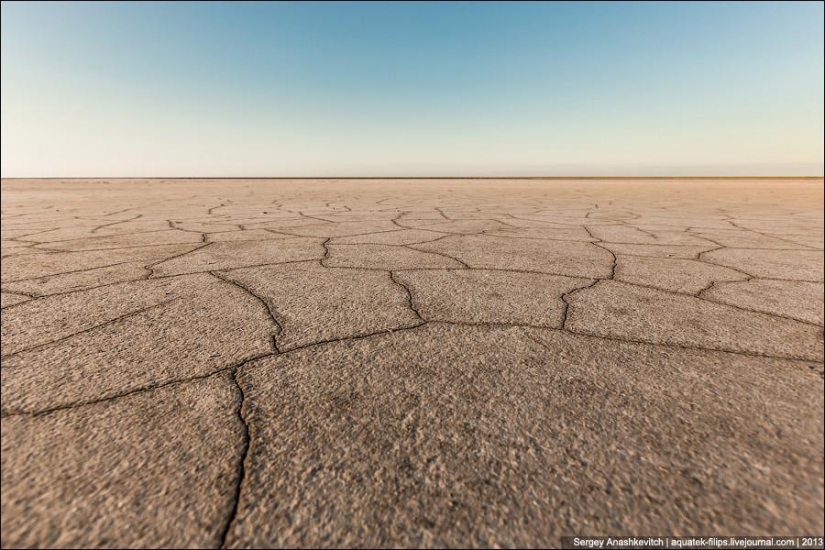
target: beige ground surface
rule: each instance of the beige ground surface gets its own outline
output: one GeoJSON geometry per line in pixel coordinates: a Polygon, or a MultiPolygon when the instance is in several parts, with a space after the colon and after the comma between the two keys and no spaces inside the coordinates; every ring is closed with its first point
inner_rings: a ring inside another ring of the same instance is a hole
{"type": "Polygon", "coordinates": [[[182,180],[2,181],[2,546],[547,546],[566,534],[823,534],[823,190],[822,181],[341,181],[182,180]]]}

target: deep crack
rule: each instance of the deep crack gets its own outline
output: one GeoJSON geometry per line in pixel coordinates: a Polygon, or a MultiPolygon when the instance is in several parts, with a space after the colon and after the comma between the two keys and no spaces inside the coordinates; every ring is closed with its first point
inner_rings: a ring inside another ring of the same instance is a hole
{"type": "Polygon", "coordinates": [[[237,517],[243,485],[246,475],[246,464],[251,446],[251,439],[249,426],[244,415],[245,398],[245,393],[242,386],[238,380],[238,374],[239,366],[232,369],[230,377],[238,391],[239,395],[238,406],[235,412],[243,428],[243,439],[240,450],[240,455],[236,469],[236,479],[230,505],[230,512],[222,529],[219,536],[220,543],[219,548],[226,548],[228,536],[237,517]]]}

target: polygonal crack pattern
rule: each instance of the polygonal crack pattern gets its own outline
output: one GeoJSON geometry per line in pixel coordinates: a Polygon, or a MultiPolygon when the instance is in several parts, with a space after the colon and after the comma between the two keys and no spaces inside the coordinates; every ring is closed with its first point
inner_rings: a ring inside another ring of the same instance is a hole
{"type": "Polygon", "coordinates": [[[823,532],[823,189],[821,181],[377,180],[2,180],[2,538],[4,547],[557,546],[560,534],[735,532],[742,535],[823,532]]]}

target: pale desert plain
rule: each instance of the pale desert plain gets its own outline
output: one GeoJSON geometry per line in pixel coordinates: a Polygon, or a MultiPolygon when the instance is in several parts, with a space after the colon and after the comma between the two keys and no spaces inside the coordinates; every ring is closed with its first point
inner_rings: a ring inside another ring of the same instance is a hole
{"type": "Polygon", "coordinates": [[[557,546],[562,535],[822,535],[823,527],[823,181],[819,179],[530,179],[200,180],[196,179],[2,180],[2,545],[6,547],[462,547],[557,546]]]}

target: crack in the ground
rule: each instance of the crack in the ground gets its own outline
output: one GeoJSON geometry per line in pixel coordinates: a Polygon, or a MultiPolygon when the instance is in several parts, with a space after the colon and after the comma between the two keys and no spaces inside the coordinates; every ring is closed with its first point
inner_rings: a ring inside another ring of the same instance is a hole
{"type": "Polygon", "coordinates": [[[574,294],[578,292],[592,288],[601,281],[607,279],[595,279],[590,283],[566,292],[561,295],[561,299],[564,304],[562,310],[562,316],[561,329],[567,329],[567,322],[571,305],[568,299],[574,294]]]}
{"type": "Polygon", "coordinates": [[[24,292],[20,291],[15,291],[3,289],[0,289],[3,293],[17,295],[26,297],[31,299],[35,299],[39,297],[38,296],[34,294],[24,292]]]}
{"type": "Polygon", "coordinates": [[[806,363],[821,364],[821,362],[810,358],[790,355],[777,355],[715,347],[708,347],[685,344],[681,344],[673,342],[661,342],[621,337],[616,337],[584,331],[565,328],[564,330],[572,334],[613,341],[629,343],[642,344],[698,351],[718,352],[729,353],[749,357],[755,357],[771,359],[780,359],[801,361],[806,363]]]}
{"type": "Polygon", "coordinates": [[[250,458],[249,453],[251,446],[251,438],[249,425],[244,415],[244,409],[246,397],[242,386],[238,379],[238,371],[240,367],[235,367],[231,370],[230,377],[236,388],[239,395],[238,406],[235,412],[239,421],[243,427],[243,438],[240,450],[240,455],[236,469],[236,478],[230,506],[230,511],[219,535],[220,542],[219,548],[227,548],[227,539],[237,516],[241,500],[241,494],[246,475],[246,461],[250,458]]]}
{"type": "Polygon", "coordinates": [[[268,300],[254,292],[250,287],[231,278],[223,274],[219,271],[209,271],[208,273],[222,281],[235,286],[254,298],[262,305],[277,329],[276,334],[272,335],[271,343],[275,353],[280,353],[279,347],[277,342],[276,335],[282,334],[284,330],[283,320],[279,318],[279,316],[273,305],[268,300]]]}
{"type": "MultiPolygon", "coordinates": [[[[139,214],[134,217],[126,220],[121,220],[101,225],[93,228],[90,232],[90,234],[94,234],[99,230],[105,227],[109,227],[120,224],[125,223],[129,221],[133,221],[142,217],[142,214],[139,214]]],[[[128,234],[130,233],[125,233],[128,234]]]]}
{"type": "MultiPolygon", "coordinates": [[[[91,241],[93,242],[107,239],[157,233],[170,232],[170,229],[160,229],[156,230],[142,231],[121,233],[109,235],[97,235],[93,237],[80,237],[50,241],[34,241],[35,245],[37,249],[47,250],[46,246],[61,243],[69,243],[77,241],[91,241]]],[[[92,250],[108,250],[113,248],[101,248],[97,249],[69,250],[56,250],[60,252],[84,252],[92,250]]],[[[161,245],[156,244],[148,245],[125,246],[119,248],[130,248],[142,246],[160,246],[168,244],[189,244],[187,243],[164,243],[161,245]]]]}
{"type": "Polygon", "coordinates": [[[80,269],[61,272],[44,276],[37,276],[14,279],[4,281],[3,284],[23,282],[47,279],[61,276],[107,268],[133,263],[132,261],[127,261],[123,262],[120,262],[87,268],[80,269]]]}
{"type": "MultiPolygon", "coordinates": [[[[403,248],[423,253],[439,255],[459,263],[465,267],[411,268],[400,268],[394,269],[347,266],[330,266],[325,263],[330,257],[330,246],[340,245],[345,247],[349,244],[335,243],[333,237],[327,238],[322,244],[324,251],[323,257],[319,259],[303,260],[287,262],[271,262],[225,268],[215,271],[204,270],[170,275],[155,275],[154,266],[197,251],[208,245],[209,233],[182,229],[166,219],[171,229],[194,233],[200,233],[202,241],[201,245],[180,254],[149,264],[143,268],[149,273],[144,278],[184,277],[189,275],[207,272],[223,281],[241,288],[264,305],[277,330],[272,336],[274,352],[257,356],[244,362],[265,357],[276,356],[279,352],[275,338],[283,332],[282,322],[270,306],[268,301],[257,295],[245,286],[231,279],[228,274],[233,271],[251,268],[282,265],[286,264],[319,262],[326,269],[349,269],[387,272],[392,282],[404,288],[410,310],[414,312],[421,322],[412,326],[378,331],[363,335],[354,335],[313,342],[286,350],[282,353],[289,353],[331,343],[356,340],[416,329],[430,323],[423,319],[416,306],[416,299],[411,289],[403,283],[397,275],[407,271],[460,271],[464,270],[493,271],[536,274],[572,278],[582,278],[581,275],[517,269],[474,268],[465,262],[448,254],[429,250],[421,250],[415,246],[438,241],[450,237],[459,237],[467,235],[481,235],[493,230],[462,233],[452,233],[436,230],[437,226],[465,220],[491,220],[516,229],[527,229],[490,217],[467,218],[463,216],[473,216],[475,212],[484,215],[494,215],[490,210],[494,205],[490,205],[482,212],[480,208],[471,209],[466,206],[467,202],[462,199],[454,199],[450,202],[456,206],[434,207],[441,219],[422,226],[403,226],[406,214],[413,214],[418,211],[408,210],[400,211],[400,206],[386,212],[397,212],[396,216],[391,220],[397,229],[386,231],[375,231],[343,236],[339,238],[353,237],[411,230],[425,231],[442,235],[431,241],[424,241],[399,245],[374,243],[383,246],[403,248]],[[445,210],[458,217],[455,221],[446,214],[445,210]]],[[[617,254],[605,245],[622,244],[655,247],[671,247],[681,255],[684,249],[702,247],[703,245],[669,244],[661,243],[626,243],[607,241],[594,237],[592,232],[584,225],[571,222],[573,216],[564,217],[563,212],[557,221],[548,221],[563,210],[566,204],[574,204],[574,202],[563,203],[559,206],[554,203],[553,208],[540,208],[529,214],[524,214],[529,203],[525,200],[523,208],[510,210],[515,214],[501,214],[512,220],[522,220],[531,222],[537,226],[549,229],[565,229],[583,227],[593,240],[593,244],[610,253],[613,259],[609,277],[595,280],[587,285],[562,293],[561,298],[564,305],[561,328],[526,324],[439,322],[432,324],[481,327],[517,327],[547,330],[558,330],[584,337],[630,343],[643,344],[649,346],[735,354],[745,356],[784,359],[800,361],[810,364],[811,359],[792,356],[780,356],[709,347],[676,344],[668,342],[656,342],[620,337],[613,337],[579,331],[572,331],[567,327],[572,298],[576,293],[594,287],[602,280],[614,279],[618,265],[617,254]],[[531,219],[530,216],[540,215],[543,211],[546,219],[531,219]]],[[[245,446],[237,478],[236,491],[232,505],[232,511],[221,532],[221,545],[224,546],[237,514],[241,488],[245,476],[244,461],[250,445],[249,428],[243,415],[243,409],[245,396],[237,376],[240,365],[230,366],[209,374],[191,378],[177,380],[101,399],[53,409],[63,410],[94,403],[108,401],[143,391],[149,391],[171,384],[182,383],[229,371],[235,384],[241,393],[241,400],[236,412],[246,431],[245,446]]],[[[724,284],[728,282],[714,280],[694,294],[678,292],[663,288],[625,281],[622,283],[681,296],[691,296],[706,302],[779,319],[786,319],[821,328],[821,325],[793,317],[750,309],[706,298],[702,295],[718,284],[724,284]]],[[[301,210],[297,212],[299,219],[310,219],[327,224],[345,223],[349,221],[378,222],[387,220],[383,217],[374,217],[369,220],[369,210],[362,211],[366,220],[328,219],[319,216],[336,217],[336,212],[340,212],[342,208],[349,212],[354,211],[341,201],[327,201],[324,206],[332,211],[317,213],[320,208],[311,208],[317,215],[304,214],[301,210]]],[[[706,260],[702,256],[713,250],[725,250],[738,248],[723,246],[712,238],[701,234],[697,236],[719,247],[695,253],[693,257],[697,261],[710,266],[720,266],[741,274],[749,280],[772,280],[794,282],[812,282],[821,284],[821,281],[805,281],[798,279],[789,279],[765,277],[757,277],[740,269],[706,260]]],[[[635,217],[621,219],[595,218],[596,211],[588,211],[584,219],[594,226],[620,226],[634,229],[656,240],[660,240],[654,230],[647,230],[631,224],[640,219],[641,215],[627,209],[635,217]],[[599,223],[603,221],[615,223],[599,223]]],[[[44,242],[19,240],[19,243],[38,251],[37,254],[17,254],[16,256],[30,256],[80,252],[89,252],[97,250],[112,250],[158,246],[168,246],[155,244],[132,246],[124,246],[77,251],[49,250],[48,246],[61,241],[44,242]]],[[[728,216],[729,220],[723,220],[733,228],[725,231],[739,231],[785,241],[797,248],[745,248],[749,250],[786,250],[790,251],[811,250],[821,251],[821,249],[777,236],[738,226],[732,217],[728,216]]],[[[227,222],[225,223],[239,228],[239,232],[261,229],[276,234],[299,238],[314,238],[310,236],[289,233],[289,228],[277,229],[248,227],[227,222]]],[[[47,277],[54,277],[74,273],[92,271],[125,264],[132,262],[120,262],[113,264],[55,274],[47,277]]],[[[127,281],[119,281],[65,292],[54,293],[49,296],[89,291],[98,288],[122,283],[127,281]]],[[[98,229],[128,222],[140,218],[142,214],[135,217],[104,224],[97,227],[90,232],[95,233],[98,229]]],[[[691,226],[686,227],[674,225],[672,229],[661,229],[661,231],[678,231],[695,235],[701,231],[691,232],[691,226]]],[[[96,239],[134,235],[150,232],[120,233],[112,235],[90,237],[96,239]]],[[[209,208],[208,215],[218,217],[215,210],[228,205],[231,201],[224,200],[220,205],[209,208]]],[[[286,206],[276,199],[272,201],[280,213],[289,212],[286,206]]],[[[659,210],[654,212],[651,217],[666,216],[668,205],[663,205],[659,210]]],[[[28,233],[17,238],[23,238],[57,230],[58,228],[28,233]]],[[[580,200],[587,194],[580,192],[574,196],[564,198],[570,201],[580,200]]],[[[131,210],[135,210],[141,207],[134,207],[105,215],[110,216],[131,210]]],[[[20,282],[44,278],[32,277],[6,282],[20,282]]],[[[543,240],[575,242],[577,240],[552,238],[543,240]]],[[[620,254],[624,256],[650,258],[651,256],[632,254],[620,254]]],[[[594,209],[603,215],[605,211],[596,202],[594,209]]],[[[233,205],[233,210],[248,206],[242,203],[233,205]]],[[[532,239],[532,237],[513,235],[513,239],[532,239]]],[[[409,208],[419,208],[418,203],[411,202],[409,208]]],[[[448,202],[449,193],[442,196],[443,202],[448,202]]],[[[650,226],[656,227],[661,225],[670,227],[666,224],[651,223],[650,226]]],[[[61,339],[41,345],[46,346],[62,341],[61,339]]],[[[34,300],[43,299],[48,296],[32,296],[34,300]]],[[[551,201],[550,195],[545,195],[542,201],[551,201]]],[[[76,238],[68,241],[82,241],[88,238],[76,238]]],[[[215,219],[203,216],[191,219],[215,219]]],[[[170,244],[191,245],[196,243],[172,243],[170,244]]],[[[86,331],[81,331],[65,338],[70,338],[86,331]]],[[[704,232],[712,232],[713,228],[705,228],[704,232]]],[[[250,219],[255,219],[254,213],[250,212],[250,219]]],[[[29,296],[21,292],[11,291],[17,294],[29,296]]],[[[86,330],[91,330],[103,325],[98,325],[86,330]]],[[[227,215],[219,217],[222,219],[231,217],[227,215]]],[[[285,200],[286,205],[294,201],[285,200]]],[[[393,200],[388,198],[378,202],[393,200]]],[[[254,197],[250,190],[249,197],[254,197]]],[[[264,221],[254,223],[268,223],[264,221]]],[[[16,353],[30,350],[22,350],[16,353]]],[[[666,260],[670,258],[660,258],[666,260]]]]}
{"type": "Polygon", "coordinates": [[[220,205],[213,207],[209,208],[207,212],[209,214],[207,215],[211,215],[215,212],[214,211],[222,207],[225,207],[226,205],[225,203],[221,203],[220,205]]]}
{"type": "MultiPolygon", "coordinates": [[[[421,250],[414,247],[417,245],[390,245],[393,246],[397,246],[409,249],[414,251],[438,255],[452,260],[458,263],[467,269],[471,269],[471,266],[462,260],[450,255],[443,252],[438,251],[426,250],[421,250]]],[[[436,241],[430,241],[423,244],[429,244],[436,241]]]]}
{"type": "Polygon", "coordinates": [[[189,250],[172,256],[164,259],[149,263],[144,266],[145,269],[149,270],[149,278],[155,278],[155,274],[154,271],[155,267],[161,264],[187,255],[203,249],[215,243],[202,243],[189,250]]]}
{"type": "Polygon", "coordinates": [[[422,323],[426,323],[426,321],[421,314],[417,308],[414,304],[414,298],[411,289],[405,284],[398,279],[396,277],[393,271],[389,271],[389,275],[392,282],[397,285],[402,287],[406,294],[407,300],[407,304],[410,310],[412,310],[416,316],[422,323]]]}
{"type": "Polygon", "coordinates": [[[365,334],[326,339],[308,343],[288,348],[281,351],[280,355],[285,356],[294,352],[326,344],[339,342],[352,341],[364,339],[382,335],[386,335],[413,330],[422,327],[430,322],[425,321],[416,324],[404,327],[384,329],[365,334]]]}
{"type": "Polygon", "coordinates": [[[163,275],[156,275],[150,278],[156,280],[208,273],[211,271],[219,271],[223,273],[259,267],[265,267],[307,263],[315,263],[319,261],[319,259],[315,258],[314,259],[286,261],[280,262],[270,262],[258,264],[241,265],[236,267],[226,267],[217,269],[206,267],[201,270],[163,275]]]}
{"type": "MultiPolygon", "coordinates": [[[[56,296],[61,296],[84,292],[116,285],[145,280],[149,279],[149,273],[145,266],[135,266],[148,272],[137,277],[119,280],[94,286],[79,288],[71,290],[66,290],[42,294],[32,295],[33,300],[42,300],[56,296]]],[[[153,279],[159,279],[173,276],[164,276],[162,277],[156,277],[153,279]]],[[[9,307],[15,307],[22,304],[16,304],[13,306],[6,306],[9,307]]],[[[189,275],[187,274],[182,274],[177,276],[189,275]]],[[[128,264],[133,262],[124,262],[128,264]]],[[[106,266],[110,268],[115,266],[106,266]]],[[[199,273],[190,273],[194,275],[199,273]]],[[[115,264],[118,265],[125,265],[123,264],[115,264]]]]}
{"type": "MultiPolygon", "coordinates": [[[[18,355],[24,353],[48,347],[62,342],[77,336],[131,317],[136,316],[151,310],[165,306],[181,298],[173,298],[163,302],[142,308],[122,315],[71,334],[51,341],[26,348],[21,349],[12,353],[2,355],[1,359],[5,360],[18,355]]],[[[2,368],[9,368],[4,365],[2,368]]]]}
{"type": "Polygon", "coordinates": [[[606,251],[610,254],[612,258],[612,262],[610,274],[607,278],[611,280],[615,278],[616,271],[618,263],[617,256],[614,252],[603,246],[601,242],[592,242],[591,244],[596,246],[606,251]]]}
{"type": "Polygon", "coordinates": [[[163,388],[205,379],[235,370],[251,362],[268,357],[277,355],[271,352],[267,352],[243,359],[235,364],[217,369],[204,374],[170,380],[133,389],[99,398],[53,407],[38,410],[33,412],[21,411],[10,411],[3,409],[2,418],[19,416],[32,417],[37,417],[61,411],[71,410],[76,408],[105,403],[129,396],[150,392],[163,388]]]}
{"type": "Polygon", "coordinates": [[[320,260],[320,264],[324,267],[326,267],[324,263],[324,261],[328,259],[330,253],[329,244],[332,238],[328,238],[323,241],[322,246],[324,248],[324,252],[323,256],[320,260]]]}
{"type": "Polygon", "coordinates": [[[755,230],[739,226],[735,222],[731,221],[732,219],[727,221],[729,223],[738,229],[748,232],[750,232],[767,237],[772,238],[790,243],[798,246],[802,246],[808,249],[816,249],[807,245],[801,244],[783,237],[765,233],[755,230]]]}

